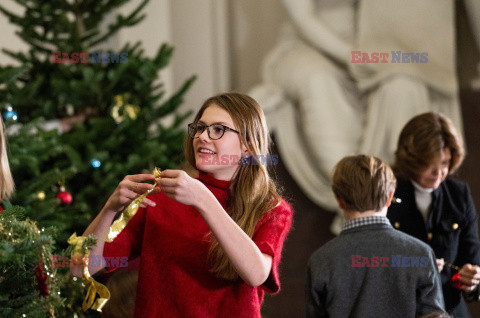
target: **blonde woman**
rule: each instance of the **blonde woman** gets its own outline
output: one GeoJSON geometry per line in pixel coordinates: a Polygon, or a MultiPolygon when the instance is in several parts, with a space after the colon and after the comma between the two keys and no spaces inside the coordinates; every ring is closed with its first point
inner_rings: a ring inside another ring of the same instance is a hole
{"type": "Polygon", "coordinates": [[[3,121],[0,116],[0,178],[0,202],[2,205],[0,205],[0,211],[4,209],[2,206],[7,202],[9,197],[13,194],[15,188],[9,165],[6,146],[6,139],[3,121]]]}
{"type": "MultiPolygon", "coordinates": [[[[91,254],[115,257],[141,257],[134,317],[260,317],[260,308],[265,291],[276,294],[280,288],[278,269],[283,243],[291,225],[292,215],[290,207],[278,194],[274,183],[269,176],[265,160],[251,161],[247,164],[242,164],[241,157],[254,156],[268,157],[269,141],[268,131],[263,113],[257,102],[248,96],[236,93],[227,93],[212,97],[205,101],[188,130],[189,134],[185,142],[185,153],[187,162],[199,172],[196,179],[181,170],[166,170],[162,172],[160,186],[153,194],[143,201],[144,208],[140,210],[113,242],[105,244],[100,239],[91,254]]],[[[115,215],[123,209],[141,193],[151,189],[152,185],[141,182],[155,179],[153,175],[141,174],[126,177],[119,185],[97,217],[87,229],[83,235],[94,233],[99,239],[104,237],[115,215]]],[[[91,274],[103,267],[91,268],[91,274]]]]}

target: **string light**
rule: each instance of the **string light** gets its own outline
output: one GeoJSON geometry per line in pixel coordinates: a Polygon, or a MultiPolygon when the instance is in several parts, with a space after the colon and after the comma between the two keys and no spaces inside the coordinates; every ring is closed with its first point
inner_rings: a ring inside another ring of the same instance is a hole
{"type": "Polygon", "coordinates": [[[37,194],[37,198],[40,200],[44,200],[46,196],[45,192],[43,191],[39,191],[37,194]]]}
{"type": "Polygon", "coordinates": [[[90,163],[92,167],[97,168],[101,166],[101,164],[100,160],[94,158],[94,159],[91,160],[90,163]]]}

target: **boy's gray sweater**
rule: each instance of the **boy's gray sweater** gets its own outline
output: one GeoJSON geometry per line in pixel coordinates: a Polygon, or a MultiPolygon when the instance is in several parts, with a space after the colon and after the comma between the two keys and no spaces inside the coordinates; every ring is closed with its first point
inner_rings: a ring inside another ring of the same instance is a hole
{"type": "Polygon", "coordinates": [[[340,235],[324,245],[311,256],[307,271],[306,304],[307,317],[402,317],[416,317],[438,310],[444,310],[443,295],[434,253],[428,245],[385,224],[365,225],[342,231],[340,235]]]}

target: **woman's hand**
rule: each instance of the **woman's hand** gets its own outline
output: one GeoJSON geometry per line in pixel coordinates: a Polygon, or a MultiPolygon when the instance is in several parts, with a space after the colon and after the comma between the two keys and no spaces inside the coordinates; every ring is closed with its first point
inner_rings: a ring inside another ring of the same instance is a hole
{"type": "Polygon", "coordinates": [[[201,182],[191,177],[183,170],[165,170],[161,172],[160,188],[167,196],[176,201],[183,204],[197,207],[205,190],[209,191],[201,182]]]}
{"type": "Polygon", "coordinates": [[[461,288],[466,292],[471,292],[476,289],[478,285],[480,282],[480,267],[469,264],[465,264],[459,272],[460,278],[460,282],[462,283],[462,287],[461,288]]]}
{"type": "Polygon", "coordinates": [[[436,262],[438,269],[439,274],[443,269],[445,264],[445,263],[443,258],[439,259],[436,259],[436,262]]]}
{"type": "MultiPolygon", "coordinates": [[[[155,176],[151,174],[138,174],[136,175],[127,175],[119,184],[105,205],[104,210],[116,213],[123,211],[130,203],[140,195],[154,188],[153,185],[148,183],[143,183],[144,181],[155,180],[155,176]]],[[[142,207],[157,205],[151,200],[145,198],[140,205],[142,207]]],[[[160,188],[156,188],[149,194],[152,195],[160,192],[160,188]]]]}

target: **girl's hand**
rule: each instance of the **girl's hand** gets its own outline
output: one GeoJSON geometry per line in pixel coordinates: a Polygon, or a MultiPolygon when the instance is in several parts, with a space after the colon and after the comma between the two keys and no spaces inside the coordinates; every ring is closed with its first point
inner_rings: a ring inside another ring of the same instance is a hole
{"type": "Polygon", "coordinates": [[[161,173],[160,188],[167,196],[176,201],[183,204],[197,207],[200,202],[200,199],[205,190],[209,191],[201,182],[191,177],[183,170],[165,170],[161,173]]]}
{"type": "Polygon", "coordinates": [[[462,289],[467,292],[471,292],[476,289],[480,281],[480,267],[469,264],[465,264],[459,272],[460,276],[460,281],[462,284],[462,289]]]}
{"type": "MultiPolygon", "coordinates": [[[[104,208],[107,211],[117,213],[122,211],[135,199],[140,195],[143,194],[149,190],[153,189],[153,185],[148,183],[143,183],[144,181],[155,180],[155,176],[151,174],[137,174],[135,175],[127,175],[119,184],[113,193],[109,198],[104,208]]],[[[140,206],[145,207],[148,205],[153,206],[157,205],[151,200],[145,197],[140,206]]],[[[149,194],[152,195],[160,192],[160,188],[156,188],[149,194]]]]}

